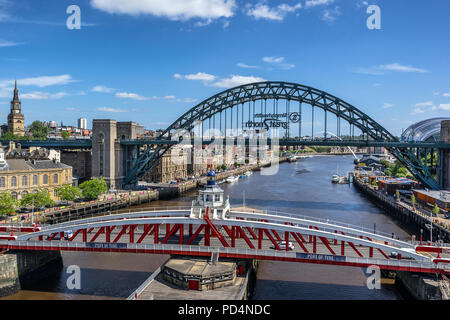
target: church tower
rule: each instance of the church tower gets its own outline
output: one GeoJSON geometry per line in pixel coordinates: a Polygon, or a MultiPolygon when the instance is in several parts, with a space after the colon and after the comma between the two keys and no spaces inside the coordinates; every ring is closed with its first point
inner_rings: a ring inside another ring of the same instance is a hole
{"type": "Polygon", "coordinates": [[[15,81],[14,96],[12,101],[11,102],[11,108],[10,113],[8,116],[8,131],[12,133],[17,136],[24,136],[25,131],[24,128],[24,116],[21,112],[21,102],[19,99],[18,91],[17,86],[17,81],[15,81]]]}

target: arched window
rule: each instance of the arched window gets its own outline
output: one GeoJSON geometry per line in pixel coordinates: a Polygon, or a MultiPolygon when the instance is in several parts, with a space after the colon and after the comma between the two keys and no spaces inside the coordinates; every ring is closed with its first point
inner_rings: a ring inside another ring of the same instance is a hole
{"type": "Polygon", "coordinates": [[[38,190],[32,190],[34,191],[31,193],[36,194],[38,193],[38,190]]]}
{"type": "Polygon", "coordinates": [[[6,184],[5,186],[6,181],[5,177],[1,177],[0,180],[0,188],[5,188],[6,184]]]}
{"type": "Polygon", "coordinates": [[[27,194],[28,196],[28,192],[27,191],[23,191],[22,194],[22,198],[26,196],[27,194]]]}
{"type": "Polygon", "coordinates": [[[48,184],[48,176],[46,173],[43,177],[43,184],[48,184]]]}
{"type": "Polygon", "coordinates": [[[56,184],[58,183],[58,174],[54,174],[53,177],[53,183],[56,184]]]}
{"type": "Polygon", "coordinates": [[[11,185],[12,187],[16,187],[17,185],[17,179],[14,175],[11,180],[11,185]]]}
{"type": "Polygon", "coordinates": [[[27,186],[28,184],[28,177],[27,176],[23,176],[22,179],[22,186],[27,186]]]}
{"type": "Polygon", "coordinates": [[[11,195],[14,200],[17,200],[17,193],[16,192],[12,192],[12,194],[11,195]]]}
{"type": "Polygon", "coordinates": [[[33,185],[38,185],[38,177],[39,176],[35,175],[33,177],[33,185]]]}

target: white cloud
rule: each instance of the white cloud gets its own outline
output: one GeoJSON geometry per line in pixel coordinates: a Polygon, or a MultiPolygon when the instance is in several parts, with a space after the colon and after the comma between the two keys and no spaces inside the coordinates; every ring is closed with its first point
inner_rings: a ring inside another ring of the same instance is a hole
{"type": "Polygon", "coordinates": [[[338,16],[340,16],[340,9],[337,5],[334,9],[326,9],[323,14],[322,19],[323,20],[331,22],[335,21],[338,16]]]}
{"type": "Polygon", "coordinates": [[[230,75],[230,76],[231,77],[222,79],[214,83],[213,82],[213,86],[224,88],[229,88],[238,86],[251,83],[258,82],[262,82],[267,81],[264,79],[259,77],[249,76],[234,75],[230,75]]]}
{"type": "Polygon", "coordinates": [[[295,67],[295,65],[293,64],[284,63],[285,58],[283,57],[275,57],[271,56],[273,57],[263,57],[262,60],[267,63],[271,64],[282,69],[286,70],[291,69],[295,67]]]}
{"type": "Polygon", "coordinates": [[[142,101],[143,100],[149,100],[149,98],[145,97],[135,93],[119,92],[114,95],[118,98],[129,99],[130,99],[142,101]]]}
{"type": "Polygon", "coordinates": [[[182,75],[177,73],[175,75],[174,73],[174,78],[179,79],[195,80],[200,81],[214,81],[216,78],[216,76],[209,74],[201,72],[199,72],[195,74],[182,75]]]}
{"type": "Polygon", "coordinates": [[[177,21],[184,21],[195,18],[210,20],[221,18],[229,18],[233,16],[236,5],[234,0],[125,0],[91,0],[91,5],[95,8],[111,14],[122,14],[135,16],[142,15],[150,15],[168,18],[177,21]]]}
{"type": "Polygon", "coordinates": [[[301,2],[296,4],[292,6],[287,4],[281,4],[276,7],[270,7],[262,2],[260,2],[253,6],[248,4],[247,8],[247,15],[254,17],[256,20],[261,19],[275,20],[282,21],[288,13],[292,13],[302,8],[301,2]]]}
{"type": "Polygon", "coordinates": [[[94,86],[91,90],[92,92],[105,93],[111,93],[115,91],[117,91],[117,89],[110,88],[102,85],[96,85],[98,86],[94,86]]]}
{"type": "MultiPolygon", "coordinates": [[[[5,47],[11,47],[20,45],[23,43],[14,42],[6,40],[4,40],[0,39],[0,48],[5,47]]],[[[1,20],[1,13],[0,15],[0,22],[1,20]]]]}
{"type": "Polygon", "coordinates": [[[446,111],[450,111],[450,104],[440,104],[437,108],[437,109],[446,111]]]}
{"type": "Polygon", "coordinates": [[[391,64],[374,66],[365,68],[358,68],[354,70],[355,73],[373,75],[384,75],[388,72],[392,72],[413,73],[426,73],[430,71],[423,69],[411,66],[402,65],[398,63],[393,63],[391,64]]]}
{"type": "Polygon", "coordinates": [[[423,102],[415,104],[414,106],[417,107],[430,107],[434,106],[433,102],[429,101],[425,102],[423,102]]]}
{"type": "Polygon", "coordinates": [[[241,68],[252,69],[256,69],[259,67],[257,66],[248,65],[244,63],[239,62],[241,63],[237,63],[237,66],[241,68]]]}
{"type": "Polygon", "coordinates": [[[379,68],[382,70],[395,71],[399,72],[416,73],[426,73],[429,71],[427,70],[418,68],[411,66],[407,66],[401,65],[397,63],[393,63],[393,64],[384,65],[380,65],[379,68]]]}
{"type": "Polygon", "coordinates": [[[425,112],[423,109],[419,108],[415,108],[412,112],[413,115],[422,114],[425,112]]]}
{"type": "Polygon", "coordinates": [[[443,96],[446,97],[450,97],[450,93],[444,93],[443,96]]]}
{"type": "Polygon", "coordinates": [[[270,63],[281,63],[286,58],[282,57],[264,57],[261,59],[265,62],[270,63]]]}
{"type": "Polygon", "coordinates": [[[120,113],[129,112],[126,110],[118,109],[114,108],[106,107],[102,107],[95,109],[98,111],[105,112],[116,113],[120,113]]]}
{"type": "MultiPolygon", "coordinates": [[[[17,81],[19,86],[31,86],[44,87],[58,85],[65,85],[70,83],[75,82],[70,75],[66,74],[65,75],[55,76],[43,76],[31,78],[19,79],[17,81]]],[[[10,85],[14,85],[14,80],[8,80],[0,82],[0,87],[4,87],[10,85]]]]}
{"type": "Polygon", "coordinates": [[[390,103],[384,103],[382,107],[384,109],[388,109],[393,107],[394,105],[390,103]]]}
{"type": "Polygon", "coordinates": [[[60,99],[64,97],[69,95],[68,93],[64,92],[59,92],[54,94],[45,92],[37,91],[33,91],[35,92],[24,93],[20,95],[20,98],[26,100],[43,100],[56,99],[60,99]]]}
{"type": "Polygon", "coordinates": [[[323,5],[328,5],[334,2],[334,0],[307,0],[305,4],[305,7],[308,8],[323,5]]]}

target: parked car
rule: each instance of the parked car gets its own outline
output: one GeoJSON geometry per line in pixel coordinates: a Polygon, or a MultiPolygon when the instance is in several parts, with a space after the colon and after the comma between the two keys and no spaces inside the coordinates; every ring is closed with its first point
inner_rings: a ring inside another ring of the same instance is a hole
{"type": "MultiPolygon", "coordinates": [[[[281,250],[286,250],[286,242],[284,241],[282,241],[278,243],[279,246],[281,250]]],[[[289,250],[294,250],[295,247],[293,243],[292,242],[288,242],[288,246],[289,250]]],[[[272,244],[271,249],[276,249],[274,244],[273,246],[272,244]]]]}
{"type": "MultiPolygon", "coordinates": [[[[65,240],[69,240],[73,235],[73,234],[72,230],[66,230],[68,231],[64,231],[64,238],[65,240]]],[[[53,238],[52,240],[61,240],[61,234],[59,231],[53,238]]],[[[46,239],[48,240],[50,239],[52,235],[48,235],[46,239]]]]}

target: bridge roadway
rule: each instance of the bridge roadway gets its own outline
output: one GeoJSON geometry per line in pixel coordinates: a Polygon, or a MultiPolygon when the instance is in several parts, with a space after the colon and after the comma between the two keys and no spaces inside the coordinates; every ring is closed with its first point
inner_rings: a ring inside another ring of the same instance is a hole
{"type": "Polygon", "coordinates": [[[376,265],[383,269],[435,273],[450,272],[450,247],[425,246],[390,238],[386,235],[370,233],[366,230],[345,224],[336,224],[312,218],[288,216],[270,213],[229,212],[227,219],[210,220],[212,227],[206,219],[189,218],[190,210],[173,210],[169,211],[106,215],[37,228],[32,232],[28,229],[16,227],[12,238],[8,227],[2,227],[0,237],[0,249],[94,251],[160,253],[209,256],[213,251],[219,251],[221,257],[246,258],[331,264],[361,267],[376,265]],[[295,245],[294,251],[277,250],[273,247],[286,238],[295,245]],[[49,240],[57,234],[71,229],[74,234],[73,239],[49,240]],[[399,253],[399,259],[393,259],[389,257],[392,252],[399,253]],[[220,236],[213,232],[213,228],[217,229],[220,236]]]}

